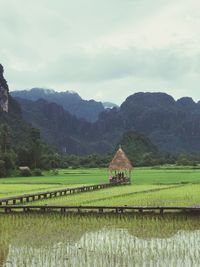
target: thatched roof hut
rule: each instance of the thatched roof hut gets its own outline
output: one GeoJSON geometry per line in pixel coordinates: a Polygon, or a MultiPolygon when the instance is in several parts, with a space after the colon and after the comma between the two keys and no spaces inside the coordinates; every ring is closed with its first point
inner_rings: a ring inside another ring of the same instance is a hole
{"type": "Polygon", "coordinates": [[[133,167],[130,161],[123,150],[122,150],[121,146],[118,151],[116,153],[114,157],[109,166],[109,171],[130,171],[134,168],[133,167]]]}

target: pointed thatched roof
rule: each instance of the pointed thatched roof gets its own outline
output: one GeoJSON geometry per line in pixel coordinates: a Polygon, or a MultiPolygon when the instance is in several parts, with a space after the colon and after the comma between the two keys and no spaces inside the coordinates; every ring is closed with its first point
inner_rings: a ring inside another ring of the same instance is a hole
{"type": "Polygon", "coordinates": [[[121,146],[118,151],[116,153],[114,157],[109,166],[109,170],[111,171],[118,170],[116,171],[125,170],[132,170],[133,168],[133,166],[132,166],[130,161],[123,150],[122,150],[121,146]]]}

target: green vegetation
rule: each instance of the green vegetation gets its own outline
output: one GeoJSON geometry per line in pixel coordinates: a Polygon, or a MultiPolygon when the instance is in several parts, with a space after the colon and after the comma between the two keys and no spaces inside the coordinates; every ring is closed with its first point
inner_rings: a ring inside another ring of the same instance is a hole
{"type": "Polygon", "coordinates": [[[90,184],[107,183],[108,181],[108,171],[105,169],[61,169],[55,174],[54,172],[50,171],[45,171],[41,177],[37,176],[27,177],[17,177],[1,178],[0,180],[0,184],[64,184],[62,185],[75,184],[79,185],[86,184],[90,184]]]}
{"type": "Polygon", "coordinates": [[[48,184],[8,184],[1,184],[0,187],[0,198],[2,198],[8,196],[15,196],[23,194],[29,194],[39,192],[54,190],[60,189],[68,187],[69,188],[80,186],[84,186],[82,185],[77,185],[73,184],[73,185],[68,184],[66,187],[66,185],[48,184]]]}
{"type": "MultiPolygon", "coordinates": [[[[128,186],[121,186],[90,192],[44,200],[33,202],[36,204],[49,204],[96,205],[200,205],[200,170],[191,168],[181,169],[166,169],[136,168],[132,174],[132,185],[128,186]],[[161,189],[163,190],[152,192],[147,192],[153,189],[161,189]],[[134,194],[137,192],[142,192],[140,193],[134,194]]],[[[33,192],[51,190],[64,187],[73,187],[92,184],[107,183],[108,181],[108,169],[62,169],[57,172],[47,171],[40,177],[22,177],[0,178],[0,196],[14,195],[33,192]]]]}
{"type": "Polygon", "coordinates": [[[0,266],[27,266],[31,267],[64,266],[74,266],[79,267],[94,266],[98,267],[107,266],[162,266],[200,266],[199,252],[200,232],[199,217],[176,216],[172,215],[163,217],[153,216],[128,216],[118,217],[109,215],[105,216],[92,217],[86,216],[64,216],[56,214],[37,214],[37,217],[33,214],[23,215],[13,214],[15,215],[2,215],[0,218],[0,266]]]}
{"type": "Polygon", "coordinates": [[[46,204],[75,205],[98,205],[98,203],[102,201],[104,204],[102,205],[115,205],[115,199],[118,199],[118,197],[124,197],[124,202],[122,205],[126,204],[126,198],[132,196],[137,193],[141,192],[141,194],[144,194],[149,191],[162,189],[169,186],[151,185],[133,185],[129,186],[119,186],[102,190],[83,193],[81,194],[68,196],[45,200],[37,201],[34,203],[42,205],[46,204]]]}
{"type": "Polygon", "coordinates": [[[141,185],[133,185],[131,186],[121,186],[119,187],[106,189],[94,192],[90,192],[82,194],[77,195],[65,196],[57,198],[36,201],[35,204],[44,205],[44,204],[57,205],[99,205],[108,206],[116,205],[123,206],[125,205],[136,206],[191,206],[200,205],[200,185],[189,185],[171,186],[141,185]]]}
{"type": "Polygon", "coordinates": [[[6,124],[1,124],[0,131],[0,177],[10,176],[13,173],[17,173],[19,176],[18,168],[18,166],[28,166],[33,169],[33,174],[36,168],[46,169],[54,167],[57,167],[56,162],[56,156],[41,140],[39,131],[30,127],[27,139],[24,140],[24,144],[17,147],[12,147],[12,143],[13,133],[10,127],[6,124]]]}
{"type": "Polygon", "coordinates": [[[161,154],[158,151],[157,146],[153,145],[149,138],[148,138],[140,133],[138,133],[134,131],[129,131],[124,133],[119,143],[116,148],[116,151],[118,148],[120,144],[126,152],[126,153],[131,162],[136,166],[149,166],[158,165],[163,163],[163,158],[161,154]]]}
{"type": "MultiPolygon", "coordinates": [[[[113,154],[100,155],[96,154],[81,156],[69,155],[58,153],[58,151],[50,147],[42,141],[39,130],[29,127],[25,131],[26,135],[19,138],[20,140],[23,139],[23,143],[17,142],[16,139],[16,135],[17,129],[13,130],[9,125],[3,121],[0,121],[0,177],[17,176],[23,175],[25,176],[40,176],[43,170],[54,170],[58,168],[72,169],[85,168],[100,168],[107,167],[113,156],[113,154]],[[28,166],[32,171],[27,175],[27,173],[19,172],[19,166],[28,166]]],[[[164,166],[167,164],[172,164],[175,166],[191,166],[198,168],[200,161],[200,154],[182,154],[174,156],[174,155],[160,153],[155,146],[151,143],[149,139],[142,135],[135,132],[129,131],[123,135],[120,142],[122,146],[132,162],[133,166],[164,166]]]]}
{"type": "MultiPolygon", "coordinates": [[[[54,198],[34,202],[36,204],[73,204],[82,205],[86,204],[93,205],[200,205],[200,170],[198,169],[187,168],[183,169],[165,169],[137,168],[133,171],[132,178],[132,185],[128,186],[119,186],[102,190],[54,198]],[[158,190],[154,192],[147,192],[153,189],[158,190]]],[[[56,173],[49,171],[44,172],[43,176],[39,177],[22,177],[0,178],[0,196],[15,195],[25,193],[40,191],[44,191],[50,189],[55,189],[63,187],[71,187],[94,184],[104,183],[108,182],[108,169],[61,169],[56,173]]]]}
{"type": "MultiPolygon", "coordinates": [[[[21,184],[25,183],[38,184],[43,184],[41,183],[50,184],[87,184],[108,183],[108,170],[104,168],[79,168],[77,169],[59,169],[57,174],[51,171],[44,171],[42,177],[16,177],[0,178],[0,184],[4,183],[9,184],[21,184]]],[[[154,169],[150,168],[135,168],[132,173],[132,185],[139,185],[143,184],[147,185],[154,184],[173,184],[200,183],[200,169],[186,168],[176,168],[175,170],[173,165],[171,169],[169,168],[171,167],[154,169]]]]}
{"type": "MultiPolygon", "coordinates": [[[[171,266],[200,266],[198,249],[200,240],[200,231],[199,216],[169,215],[162,216],[156,215],[132,215],[114,216],[110,214],[104,215],[96,214],[96,216],[63,215],[55,213],[42,214],[38,212],[33,214],[0,214],[0,266],[4,267],[8,265],[15,266],[45,267],[50,266],[94,266],[129,266],[131,262],[136,266],[148,265],[171,266]]],[[[34,202],[34,204],[98,205],[200,205],[200,170],[187,167],[175,169],[168,167],[168,169],[161,167],[157,169],[145,168],[136,168],[133,172],[132,185],[118,186],[111,188],[49,199],[34,202]]],[[[0,179],[0,197],[50,190],[66,187],[71,187],[108,182],[108,169],[61,169],[57,172],[47,171],[40,177],[13,177],[0,179]]]]}
{"type": "MultiPolygon", "coordinates": [[[[200,194],[199,196],[200,189],[200,185],[185,185],[180,187],[174,188],[166,188],[168,189],[152,192],[147,192],[139,194],[128,194],[120,195],[117,197],[101,199],[97,199],[94,203],[92,200],[87,202],[90,205],[124,205],[147,206],[158,206],[156,205],[163,206],[195,206],[200,205],[200,194]]],[[[82,203],[78,203],[76,204],[80,204],[82,203]]]]}

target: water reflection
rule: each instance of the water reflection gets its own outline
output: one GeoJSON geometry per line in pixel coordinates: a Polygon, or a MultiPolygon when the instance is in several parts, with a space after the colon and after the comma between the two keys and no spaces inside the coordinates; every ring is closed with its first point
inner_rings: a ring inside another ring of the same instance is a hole
{"type": "Polygon", "coordinates": [[[119,217],[113,216],[107,217],[81,216],[43,215],[38,214],[38,216],[32,215],[8,215],[0,217],[0,266],[9,267],[63,267],[68,266],[79,267],[140,267],[153,266],[166,267],[170,266],[193,267],[200,266],[200,217],[173,216],[151,216],[119,217]]]}
{"type": "Polygon", "coordinates": [[[32,267],[52,267],[57,266],[62,267],[66,266],[83,267],[104,267],[116,267],[155,266],[168,266],[195,267],[200,266],[200,232],[199,230],[192,232],[180,231],[172,237],[163,239],[158,238],[142,239],[134,236],[129,233],[127,229],[105,229],[107,228],[94,232],[87,232],[82,236],[78,242],[65,242],[57,243],[51,246],[38,248],[29,246],[22,246],[10,245],[5,267],[21,267],[25,266],[32,267]]]}

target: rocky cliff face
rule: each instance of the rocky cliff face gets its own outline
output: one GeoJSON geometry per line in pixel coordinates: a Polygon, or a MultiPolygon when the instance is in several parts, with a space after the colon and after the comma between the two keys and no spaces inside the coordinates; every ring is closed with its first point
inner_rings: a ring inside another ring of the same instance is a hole
{"type": "Polygon", "coordinates": [[[12,134],[11,140],[11,147],[15,150],[16,148],[23,147],[27,147],[29,146],[30,134],[32,130],[32,128],[30,124],[25,122],[23,119],[21,109],[19,105],[12,97],[9,93],[9,89],[6,81],[3,76],[3,67],[0,63],[0,125],[4,124],[8,125],[10,129],[12,134]],[[9,108],[9,113],[8,111],[9,108]]]}
{"type": "Polygon", "coordinates": [[[8,86],[6,81],[3,76],[3,67],[0,63],[0,109],[5,112],[8,112],[8,86]]]}

